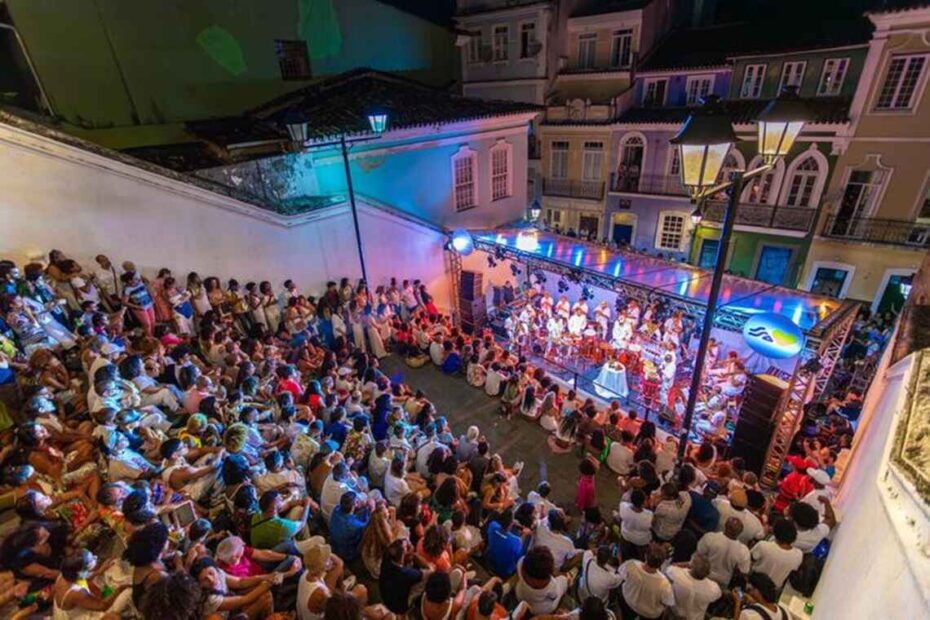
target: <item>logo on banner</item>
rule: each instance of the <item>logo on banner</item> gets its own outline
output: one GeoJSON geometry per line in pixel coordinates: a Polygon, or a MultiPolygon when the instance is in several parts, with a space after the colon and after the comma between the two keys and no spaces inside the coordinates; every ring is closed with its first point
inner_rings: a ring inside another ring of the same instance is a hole
{"type": "Polygon", "coordinates": [[[791,358],[799,354],[803,348],[805,341],[805,336],[803,330],[787,317],[774,313],[763,313],[751,317],[745,324],[742,331],[744,340],[751,349],[766,357],[781,359],[791,358]]]}

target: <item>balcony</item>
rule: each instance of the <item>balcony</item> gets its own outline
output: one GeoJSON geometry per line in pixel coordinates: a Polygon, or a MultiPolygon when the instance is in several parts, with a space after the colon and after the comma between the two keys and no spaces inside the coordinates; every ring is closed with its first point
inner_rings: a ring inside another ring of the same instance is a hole
{"type": "MultiPolygon", "coordinates": [[[[793,231],[805,233],[810,232],[816,212],[814,208],[779,206],[761,204],[741,203],[737,209],[735,224],[740,225],[793,231]]],[[[713,201],[706,204],[704,208],[704,222],[722,223],[726,206],[724,202],[713,201]]]]}
{"type": "Polygon", "coordinates": [[[465,16],[473,14],[495,11],[539,4],[544,5],[549,3],[545,0],[460,0],[457,3],[458,7],[456,14],[460,16],[465,16]]]}
{"type": "Polygon", "coordinates": [[[831,214],[825,222],[822,232],[822,236],[829,238],[870,243],[893,245],[914,248],[930,248],[930,224],[923,224],[911,221],[876,218],[852,218],[831,214]]]}
{"type": "Polygon", "coordinates": [[[629,72],[632,68],[632,62],[618,64],[610,63],[593,63],[579,61],[578,59],[573,59],[566,62],[560,69],[560,74],[569,75],[592,73],[629,72]]]}
{"type": "Polygon", "coordinates": [[[677,175],[637,175],[625,174],[621,177],[615,173],[611,173],[610,191],[615,192],[641,194],[649,194],[688,197],[689,193],[687,188],[682,185],[681,177],[677,175]]]}
{"type": "Polygon", "coordinates": [[[603,181],[582,181],[566,179],[557,179],[545,178],[543,181],[543,195],[550,196],[567,197],[594,200],[598,201],[603,199],[605,184],[603,181]]]}

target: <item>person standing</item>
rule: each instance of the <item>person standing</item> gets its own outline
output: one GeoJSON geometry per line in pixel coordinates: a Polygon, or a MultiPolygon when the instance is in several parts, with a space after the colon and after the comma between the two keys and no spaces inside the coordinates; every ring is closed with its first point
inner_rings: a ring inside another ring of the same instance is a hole
{"type": "Polygon", "coordinates": [[[790,573],[795,570],[801,565],[803,558],[803,552],[793,546],[797,536],[797,529],[793,522],[787,519],[779,518],[773,526],[774,541],[763,541],[756,544],[751,551],[753,572],[762,573],[771,578],[777,590],[781,590],[790,573]]]}
{"type": "Polygon", "coordinates": [[[665,572],[671,583],[675,598],[675,603],[671,609],[675,617],[685,620],[701,620],[705,618],[708,606],[722,596],[722,591],[719,585],[709,578],[710,570],[710,564],[706,559],[695,554],[688,566],[672,565],[667,568],[665,572]]]}
{"type": "Polygon", "coordinates": [[[709,576],[723,588],[728,587],[733,578],[735,572],[746,574],[750,571],[751,559],[749,548],[739,540],[742,530],[742,523],[737,517],[730,517],[725,524],[723,532],[713,532],[706,534],[700,539],[695,554],[704,558],[709,562],[711,571],[709,576]]]}
{"type": "Polygon", "coordinates": [[[656,619],[662,617],[667,608],[675,604],[674,592],[670,580],[659,570],[667,557],[664,548],[657,544],[651,544],[646,548],[645,561],[635,560],[628,560],[620,566],[619,575],[622,580],[620,604],[624,618],[633,618],[656,619]]]}

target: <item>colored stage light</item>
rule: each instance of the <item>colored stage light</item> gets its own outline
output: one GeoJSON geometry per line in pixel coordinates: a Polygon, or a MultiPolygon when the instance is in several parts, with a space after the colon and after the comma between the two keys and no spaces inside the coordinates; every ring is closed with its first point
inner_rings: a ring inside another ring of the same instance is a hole
{"type": "Polygon", "coordinates": [[[452,234],[451,242],[454,250],[461,255],[466,256],[470,255],[474,250],[474,242],[472,237],[469,232],[463,229],[457,229],[452,234]]]}

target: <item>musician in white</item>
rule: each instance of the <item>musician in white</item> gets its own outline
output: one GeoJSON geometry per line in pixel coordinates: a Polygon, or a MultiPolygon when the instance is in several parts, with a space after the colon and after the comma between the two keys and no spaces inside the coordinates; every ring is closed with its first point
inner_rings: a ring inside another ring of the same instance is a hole
{"type": "Polygon", "coordinates": [[[618,349],[623,350],[627,349],[633,336],[633,331],[631,323],[622,312],[614,324],[612,332],[612,345],[618,349]]]}
{"type": "Polygon", "coordinates": [[[566,321],[570,318],[571,312],[571,305],[566,295],[562,295],[556,305],[555,310],[556,314],[560,315],[562,319],[566,321]]]}
{"type": "Polygon", "coordinates": [[[540,302],[540,311],[545,317],[549,317],[551,314],[553,309],[554,301],[551,294],[546,290],[542,295],[540,302]]]}
{"type": "Polygon", "coordinates": [[[609,322],[611,318],[611,312],[610,305],[605,300],[599,303],[594,312],[594,319],[598,326],[599,336],[603,339],[607,340],[609,322]]]}
{"type": "Polygon", "coordinates": [[[531,325],[535,317],[535,311],[530,304],[525,304],[519,316],[519,321],[524,324],[531,325]]]}
{"type": "Polygon", "coordinates": [[[549,357],[552,350],[560,345],[565,327],[562,317],[558,313],[551,315],[547,322],[546,327],[548,334],[548,340],[545,353],[545,357],[549,357]]]}
{"type": "Polygon", "coordinates": [[[681,335],[684,329],[682,311],[676,311],[673,315],[666,320],[664,324],[664,341],[673,343],[676,346],[680,345],[680,341],[681,335]]]}
{"type": "Polygon", "coordinates": [[[573,314],[568,322],[568,330],[570,334],[577,337],[582,335],[586,328],[588,321],[587,316],[583,313],[582,309],[576,307],[573,314]]]}
{"type": "Polygon", "coordinates": [[[589,311],[589,307],[585,298],[581,297],[572,307],[572,313],[579,309],[581,309],[584,315],[587,316],[589,311]]]}
{"type": "Polygon", "coordinates": [[[627,306],[626,314],[632,322],[634,330],[639,323],[642,312],[638,302],[634,299],[629,302],[627,306]]]}

